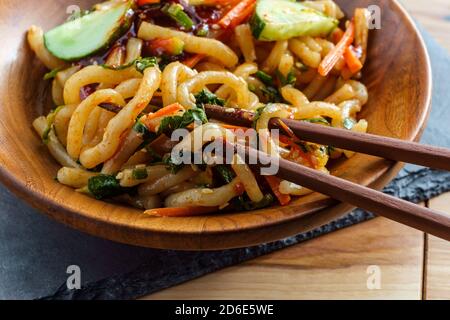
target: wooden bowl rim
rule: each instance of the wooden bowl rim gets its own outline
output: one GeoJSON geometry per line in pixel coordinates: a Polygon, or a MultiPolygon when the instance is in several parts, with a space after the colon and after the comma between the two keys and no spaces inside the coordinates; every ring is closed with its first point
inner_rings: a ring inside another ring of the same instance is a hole
{"type": "MultiPolygon", "coordinates": [[[[55,202],[52,197],[46,195],[39,190],[30,188],[26,185],[26,181],[20,180],[4,167],[0,165],[0,182],[34,207],[44,212],[54,219],[88,233],[115,241],[137,245],[155,247],[167,249],[175,249],[173,244],[167,246],[171,241],[166,242],[160,238],[177,236],[188,237],[198,237],[218,235],[224,236],[229,235],[244,235],[257,230],[268,230],[276,226],[285,225],[290,222],[301,219],[318,211],[317,209],[298,215],[294,215],[258,225],[247,226],[234,230],[230,228],[204,231],[200,229],[194,230],[163,230],[141,225],[136,225],[123,221],[111,221],[102,217],[88,215],[82,211],[73,210],[63,203],[55,202]],[[137,236],[129,236],[137,233],[146,239],[136,242],[137,236]],[[94,229],[103,231],[94,234],[90,226],[95,226],[94,229]]],[[[426,85],[422,99],[424,112],[418,118],[418,126],[410,132],[409,140],[417,140],[423,131],[431,109],[432,87],[432,72],[429,54],[423,38],[414,21],[406,10],[397,0],[392,0],[392,4],[396,7],[399,17],[414,33],[418,41],[420,53],[425,58],[426,66],[424,67],[426,79],[424,81],[426,85]]],[[[383,172],[372,182],[374,183],[391,170],[398,172],[400,168],[399,164],[386,160],[383,172]]],[[[222,249],[226,246],[213,244],[199,249],[222,249]]],[[[185,247],[182,242],[177,249],[194,249],[190,246],[185,247]]],[[[237,246],[247,246],[243,242],[237,246]]],[[[345,212],[341,212],[333,219],[345,212]]]]}

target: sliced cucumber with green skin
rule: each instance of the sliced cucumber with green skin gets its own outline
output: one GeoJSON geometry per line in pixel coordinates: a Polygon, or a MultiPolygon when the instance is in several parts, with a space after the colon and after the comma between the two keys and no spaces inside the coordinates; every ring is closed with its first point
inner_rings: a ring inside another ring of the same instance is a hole
{"type": "Polygon", "coordinates": [[[255,13],[251,20],[251,25],[253,34],[256,39],[266,41],[274,41],[285,40],[300,36],[326,36],[337,27],[338,23],[336,19],[329,17],[318,11],[307,7],[298,2],[286,0],[258,0],[255,13]]]}
{"type": "Polygon", "coordinates": [[[129,29],[134,13],[132,9],[134,1],[128,1],[103,11],[95,11],[78,19],[63,24],[47,32],[44,36],[45,47],[55,56],[63,60],[70,61],[78,60],[92,55],[108,48],[129,29]]]}

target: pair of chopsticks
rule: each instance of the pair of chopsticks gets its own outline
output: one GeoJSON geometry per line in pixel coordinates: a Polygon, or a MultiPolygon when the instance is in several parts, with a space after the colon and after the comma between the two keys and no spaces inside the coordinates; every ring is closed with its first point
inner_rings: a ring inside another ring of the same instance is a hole
{"type": "MultiPolygon", "coordinates": [[[[272,129],[277,129],[284,130],[280,126],[279,121],[282,121],[298,137],[302,140],[319,144],[332,146],[338,148],[376,156],[391,160],[409,163],[439,169],[450,171],[450,149],[421,144],[392,138],[363,133],[359,133],[343,129],[314,124],[308,122],[288,119],[275,119],[270,120],[269,127],[272,129]]],[[[251,127],[253,123],[254,113],[237,109],[235,112],[226,112],[229,110],[220,106],[212,105],[206,105],[205,110],[208,117],[238,126],[251,127]]]]}
{"type": "MultiPolygon", "coordinates": [[[[307,188],[329,196],[339,201],[347,203],[422,231],[450,241],[450,214],[435,211],[357,184],[280,158],[276,159],[265,153],[243,145],[235,144],[234,147],[251,159],[257,159],[261,161],[251,166],[264,167],[259,163],[268,163],[279,162],[279,170],[277,176],[282,179],[287,180],[307,188]]],[[[358,133],[342,129],[323,126],[306,122],[287,119],[271,119],[270,128],[280,128],[279,121],[281,121],[302,140],[381,157],[392,160],[416,164],[439,169],[450,170],[450,150],[432,146],[369,134],[358,133]]],[[[254,119],[254,114],[250,112],[239,110],[232,112],[222,107],[213,105],[206,105],[205,110],[208,117],[238,126],[251,127],[254,119]]]]}

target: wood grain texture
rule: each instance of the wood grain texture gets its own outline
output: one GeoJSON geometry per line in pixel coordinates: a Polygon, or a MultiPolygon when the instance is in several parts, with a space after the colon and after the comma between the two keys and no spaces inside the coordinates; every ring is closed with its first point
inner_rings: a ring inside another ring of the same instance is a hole
{"type": "MultiPolygon", "coordinates": [[[[279,167],[277,175],[279,178],[292,181],[309,189],[314,190],[343,202],[368,211],[380,216],[383,216],[406,225],[450,241],[450,216],[446,213],[419,206],[415,204],[349,181],[323,173],[314,169],[306,168],[287,160],[275,158],[255,149],[243,146],[237,144],[236,147],[239,154],[246,154],[248,159],[258,159],[263,163],[278,163],[279,167]]],[[[264,167],[259,164],[254,165],[249,165],[257,168],[264,167]]]]}
{"type": "MultiPolygon", "coordinates": [[[[161,218],[149,217],[136,210],[91,199],[53,181],[58,166],[50,157],[31,127],[32,120],[48,108],[49,86],[41,80],[45,71],[26,44],[24,34],[30,24],[36,24],[48,29],[64,20],[67,6],[73,4],[74,0],[43,0],[38,2],[30,0],[23,1],[19,7],[14,0],[0,0],[0,29],[3,35],[3,48],[0,52],[0,161],[0,180],[20,196],[55,219],[78,229],[100,237],[131,244],[163,248],[190,249],[215,249],[244,246],[278,239],[316,227],[345,213],[336,208],[350,209],[342,205],[326,212],[318,211],[334,204],[333,200],[318,194],[302,198],[283,208],[276,207],[252,212],[190,218],[161,218]]],[[[367,66],[364,71],[364,81],[372,98],[360,115],[370,122],[369,131],[375,134],[410,140],[415,139],[422,130],[429,109],[431,84],[429,66],[423,43],[409,17],[393,0],[338,0],[350,17],[355,6],[365,6],[376,3],[382,8],[383,29],[372,32],[367,66]]],[[[348,161],[339,162],[332,170],[333,174],[363,185],[373,185],[392,174],[393,162],[359,154],[348,161]]],[[[76,3],[85,8],[96,1],[83,0],[76,3]]]]}
{"type": "Polygon", "coordinates": [[[234,267],[229,268],[173,288],[151,295],[145,299],[421,299],[423,247],[423,233],[383,218],[378,218],[353,227],[336,232],[302,244],[297,245],[234,267]],[[381,290],[367,290],[367,268],[372,265],[379,266],[381,273],[381,290]]]}
{"type": "MultiPolygon", "coordinates": [[[[425,289],[425,298],[429,300],[440,299],[450,299],[450,242],[444,241],[438,238],[432,236],[428,236],[427,250],[426,254],[425,289]]],[[[450,192],[430,201],[428,207],[438,210],[448,212],[450,217],[450,192]]]]}

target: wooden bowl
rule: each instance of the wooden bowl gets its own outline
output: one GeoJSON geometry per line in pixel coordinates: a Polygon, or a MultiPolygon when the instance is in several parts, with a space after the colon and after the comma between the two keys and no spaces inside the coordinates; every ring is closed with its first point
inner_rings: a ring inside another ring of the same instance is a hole
{"type": "MultiPolygon", "coordinates": [[[[159,248],[203,250],[241,247],[279,239],[305,231],[326,223],[352,209],[320,194],[313,194],[297,200],[285,207],[273,207],[252,212],[223,214],[189,218],[158,218],[146,216],[140,211],[127,207],[94,200],[58,183],[54,179],[59,166],[50,156],[31,126],[32,120],[49,108],[50,87],[42,79],[45,69],[28,47],[25,40],[25,32],[31,24],[39,25],[48,30],[64,20],[67,6],[74,4],[73,0],[62,0],[22,1],[20,7],[14,0],[1,0],[0,5],[0,30],[3,36],[0,60],[0,180],[18,195],[56,220],[93,235],[129,244],[159,248]]],[[[366,7],[375,3],[381,8],[382,28],[371,32],[368,60],[363,79],[370,92],[370,99],[361,116],[369,121],[369,131],[375,134],[410,140],[417,139],[423,128],[429,112],[431,92],[431,75],[429,59],[422,39],[411,19],[397,1],[381,0],[337,0],[350,17],[355,7],[366,7]]],[[[332,169],[333,174],[360,184],[381,188],[397,173],[401,165],[373,157],[359,154],[352,158],[336,164],[332,169]]],[[[76,1],[83,8],[88,8],[94,1],[76,1]]]]}

